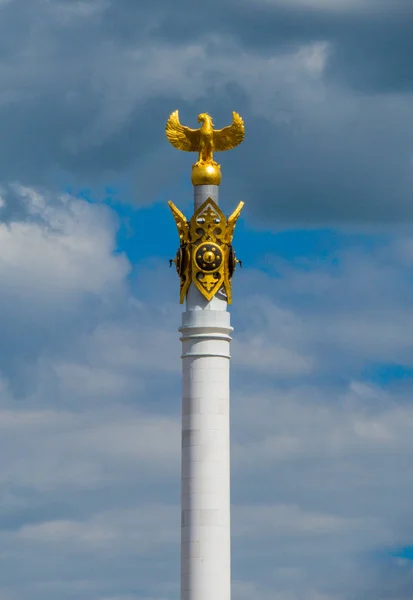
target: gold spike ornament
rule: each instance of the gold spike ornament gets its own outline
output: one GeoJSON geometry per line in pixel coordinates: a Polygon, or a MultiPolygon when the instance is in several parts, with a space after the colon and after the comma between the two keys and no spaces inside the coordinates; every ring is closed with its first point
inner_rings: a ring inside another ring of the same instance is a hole
{"type": "Polygon", "coordinates": [[[241,202],[227,220],[218,205],[209,197],[196,211],[189,222],[178,208],[170,200],[168,203],[175,219],[180,239],[180,246],[174,261],[180,280],[180,304],[184,302],[189,287],[192,282],[208,301],[213,298],[218,291],[222,291],[230,305],[232,301],[231,280],[237,261],[232,245],[232,240],[236,222],[245,203],[241,202]]]}

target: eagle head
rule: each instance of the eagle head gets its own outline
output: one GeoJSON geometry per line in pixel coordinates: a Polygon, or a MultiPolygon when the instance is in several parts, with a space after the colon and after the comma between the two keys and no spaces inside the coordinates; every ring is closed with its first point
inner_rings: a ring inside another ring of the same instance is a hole
{"type": "Polygon", "coordinates": [[[209,121],[212,126],[213,124],[213,122],[211,117],[206,113],[200,113],[197,118],[198,123],[209,121]]]}

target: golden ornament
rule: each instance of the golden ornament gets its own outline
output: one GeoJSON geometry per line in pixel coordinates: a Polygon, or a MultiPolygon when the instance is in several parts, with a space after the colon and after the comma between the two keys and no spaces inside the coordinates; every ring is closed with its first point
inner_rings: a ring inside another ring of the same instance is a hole
{"type": "Polygon", "coordinates": [[[180,123],[178,109],[170,115],[166,125],[166,137],[173,146],[181,151],[198,152],[198,160],[192,167],[191,179],[194,186],[201,185],[219,185],[222,178],[220,166],[213,158],[214,152],[229,150],[237,146],[243,141],[245,133],[243,120],[238,113],[232,112],[233,120],[232,124],[219,130],[214,130],[212,117],[206,113],[199,114],[197,121],[203,125],[198,129],[192,129],[180,123]]]}

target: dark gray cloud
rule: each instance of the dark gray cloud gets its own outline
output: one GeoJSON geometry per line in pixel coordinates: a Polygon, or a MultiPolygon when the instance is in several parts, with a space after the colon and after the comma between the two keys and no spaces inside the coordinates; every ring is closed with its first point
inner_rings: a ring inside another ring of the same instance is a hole
{"type": "Polygon", "coordinates": [[[255,52],[272,54],[311,41],[329,41],[335,45],[335,59],[332,63],[331,76],[342,77],[349,83],[364,90],[405,90],[413,87],[413,78],[411,66],[413,8],[409,0],[363,0],[347,3],[335,0],[330,3],[316,0],[287,2],[283,0],[244,1],[228,0],[223,3],[215,0],[197,5],[195,10],[192,0],[182,0],[174,5],[157,3],[150,10],[141,8],[130,0],[122,0],[108,8],[103,20],[109,33],[116,28],[119,37],[133,43],[136,39],[137,32],[151,36],[160,43],[167,41],[181,45],[185,40],[191,42],[211,33],[233,36],[241,46],[255,52]],[[137,27],[138,18],[141,24],[137,27]]]}
{"type": "Polygon", "coordinates": [[[226,125],[234,108],[244,114],[248,136],[242,147],[222,158],[224,173],[223,193],[229,190],[249,200],[251,220],[279,223],[399,222],[411,219],[413,112],[411,100],[413,22],[411,1],[351,2],[314,0],[198,3],[186,1],[144,4],[126,0],[88,0],[72,2],[11,0],[0,5],[0,181],[18,180],[61,188],[68,184],[92,187],[117,182],[130,184],[124,200],[148,204],[165,188],[176,192],[193,159],[170,148],[164,137],[164,122],[172,110],[179,107],[183,122],[195,126],[195,115],[204,108],[215,115],[217,126],[226,125]]]}

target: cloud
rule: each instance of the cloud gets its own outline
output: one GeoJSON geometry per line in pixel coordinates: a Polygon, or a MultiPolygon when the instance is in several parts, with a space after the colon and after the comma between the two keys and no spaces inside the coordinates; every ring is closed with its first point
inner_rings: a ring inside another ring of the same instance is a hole
{"type": "Polygon", "coordinates": [[[345,378],[351,373],[361,376],[367,364],[393,363],[411,366],[410,342],[413,325],[411,314],[412,291],[408,277],[410,249],[409,236],[401,236],[393,242],[384,240],[374,248],[366,251],[356,246],[321,260],[298,259],[292,269],[291,262],[269,255],[265,258],[268,275],[254,270],[241,272],[236,281],[238,298],[233,308],[234,320],[237,333],[234,342],[234,355],[245,369],[256,369],[264,373],[287,377],[317,374],[327,378],[329,372],[336,373],[341,369],[345,378]],[[248,290],[266,290],[254,295],[248,290]]]}
{"type": "Polygon", "coordinates": [[[165,193],[179,192],[183,181],[189,181],[190,159],[168,147],[163,131],[165,121],[172,110],[179,107],[183,121],[193,127],[201,106],[215,115],[217,126],[226,125],[234,108],[244,116],[248,135],[242,147],[222,158],[224,177],[222,188],[249,200],[249,220],[275,227],[288,223],[322,224],[399,223],[411,220],[411,66],[411,5],[410,1],[345,3],[307,1],[288,3],[210,3],[193,11],[186,0],[173,5],[157,3],[144,7],[128,0],[75,2],[33,0],[30,4],[9,3],[2,6],[1,34],[0,105],[2,132],[0,143],[0,181],[18,179],[58,189],[62,181],[75,187],[88,186],[100,193],[108,182],[124,186],[123,200],[149,205],[165,193]],[[214,11],[221,19],[209,18],[214,11]]]}
{"type": "Polygon", "coordinates": [[[224,205],[237,195],[247,201],[245,217],[250,225],[272,229],[325,224],[356,229],[379,224],[385,236],[355,238],[320,258],[282,260],[272,252],[238,274],[234,282],[232,388],[233,600],[258,596],[264,600],[411,599],[412,564],[393,555],[412,543],[410,461],[412,442],[411,370],[412,238],[407,230],[412,217],[412,8],[410,0],[214,2],[144,3],[127,0],[34,0],[24,3],[0,0],[0,329],[3,335],[0,350],[0,523],[2,600],[163,600],[179,597],[179,509],[180,409],[179,311],[159,257],[143,258],[136,267],[117,249],[119,219],[104,203],[83,201],[61,191],[86,186],[99,201],[108,195],[105,186],[119,187],[121,200],[144,206],[188,191],[191,157],[175,151],[164,140],[164,122],[177,107],[183,123],[193,127],[200,109],[212,112],[218,127],[226,125],[234,109],[246,119],[247,138],[239,148],[220,157],[224,176],[220,192],[224,205]],[[396,240],[388,229],[401,224],[396,240]]]}
{"type": "MultiPolygon", "coordinates": [[[[18,304],[25,326],[12,317],[16,300],[5,286],[0,293],[0,320],[5,351],[0,384],[0,453],[8,459],[0,463],[0,535],[2,551],[2,595],[15,600],[146,598],[165,600],[179,594],[179,550],[180,378],[178,326],[180,307],[159,293],[166,280],[155,258],[131,276],[127,258],[114,252],[117,221],[110,210],[66,195],[60,198],[21,186],[13,186],[23,217],[9,217],[1,267],[11,287],[18,287],[26,277],[32,294],[20,295],[18,304]],[[31,302],[60,270],[66,294],[50,293],[45,306],[31,302]],[[25,251],[33,255],[30,270],[23,270],[25,251]]],[[[409,462],[412,451],[411,430],[413,418],[409,380],[377,382],[367,373],[377,365],[396,360],[406,367],[411,364],[410,339],[410,237],[387,238],[374,245],[353,243],[328,260],[290,260],[266,256],[267,273],[246,269],[237,274],[232,315],[234,330],[232,371],[233,597],[241,600],[254,591],[264,598],[329,600],[409,597],[409,566],[396,564],[392,553],[411,543],[409,462]]]]}
{"type": "Polygon", "coordinates": [[[35,303],[38,294],[42,303],[50,301],[71,302],[79,294],[95,294],[102,293],[106,287],[114,286],[123,280],[129,267],[123,256],[114,256],[104,262],[100,260],[102,255],[107,255],[113,250],[113,238],[114,224],[108,227],[110,218],[104,206],[93,212],[87,203],[75,200],[74,198],[62,196],[57,206],[33,190],[21,186],[16,190],[26,203],[27,209],[36,222],[12,222],[7,225],[3,224],[0,229],[0,240],[3,258],[1,274],[6,289],[13,289],[19,293],[24,285],[28,287],[35,303]],[[47,223],[48,236],[38,222],[47,223]]]}
{"type": "Polygon", "coordinates": [[[388,569],[391,563],[390,551],[410,543],[412,532],[410,527],[406,528],[412,491],[404,475],[408,469],[408,457],[411,452],[408,431],[412,419],[411,406],[406,406],[407,398],[393,393],[383,395],[382,390],[372,387],[362,393],[362,387],[355,382],[343,393],[306,387],[289,392],[281,387],[267,388],[260,396],[248,394],[233,397],[234,414],[233,482],[234,563],[254,571],[256,581],[268,581],[268,589],[277,585],[278,592],[300,598],[305,589],[312,593],[335,597],[363,597],[364,592],[381,594],[380,561],[388,569]],[[254,559],[246,547],[251,543],[255,549],[254,559]],[[290,576],[282,575],[282,568],[290,571],[290,576]],[[375,557],[378,552],[383,555],[379,562],[375,557]],[[277,501],[267,504],[270,497],[277,501]]]}

